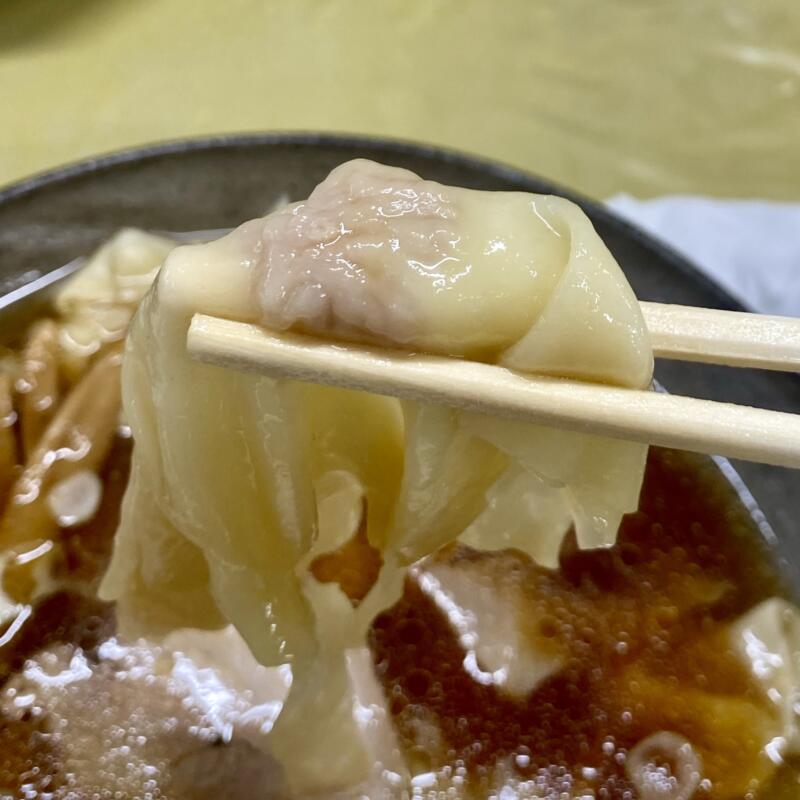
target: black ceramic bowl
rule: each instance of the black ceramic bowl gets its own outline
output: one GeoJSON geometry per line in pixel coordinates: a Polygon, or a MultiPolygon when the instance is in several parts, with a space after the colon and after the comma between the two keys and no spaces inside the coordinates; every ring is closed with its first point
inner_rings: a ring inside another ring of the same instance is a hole
{"type": "MultiPolygon", "coordinates": [[[[421,145],[374,139],[313,134],[269,134],[224,137],[156,145],[86,161],[25,180],[0,192],[0,332],[7,337],[46,292],[38,287],[52,282],[53,272],[74,258],[87,253],[121,226],[135,226],[153,230],[184,231],[229,227],[264,213],[282,194],[291,199],[303,198],[335,165],[355,157],[365,157],[412,169],[426,178],[473,188],[553,193],[569,197],[581,205],[620,264],[640,299],[724,309],[741,309],[740,305],[680,256],[599,205],[518,170],[476,158],[421,145]]],[[[656,377],[672,392],[794,412],[800,411],[800,378],[794,375],[665,362],[657,364],[656,377]]],[[[765,521],[754,504],[752,508],[796,595],[800,590],[800,473],[742,462],[735,466],[766,516],[765,521]]],[[[739,487],[749,503],[748,491],[739,487]]]]}

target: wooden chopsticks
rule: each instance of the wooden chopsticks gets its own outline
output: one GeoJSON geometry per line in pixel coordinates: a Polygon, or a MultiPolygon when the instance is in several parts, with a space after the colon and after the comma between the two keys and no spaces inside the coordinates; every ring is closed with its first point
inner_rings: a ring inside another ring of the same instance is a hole
{"type": "MultiPolygon", "coordinates": [[[[502,367],[444,357],[407,355],[399,352],[355,345],[337,345],[295,335],[273,334],[260,327],[195,314],[186,340],[192,358],[227,368],[441,404],[498,417],[658,445],[791,467],[800,467],[800,415],[693,398],[517,373],[502,367]]],[[[800,320],[642,303],[656,356],[785,370],[800,369],[800,320]]]]}
{"type": "Polygon", "coordinates": [[[646,323],[655,355],[662,358],[782,371],[800,371],[800,318],[769,316],[745,312],[724,311],[684,306],[641,302],[640,306],[646,323]]]}

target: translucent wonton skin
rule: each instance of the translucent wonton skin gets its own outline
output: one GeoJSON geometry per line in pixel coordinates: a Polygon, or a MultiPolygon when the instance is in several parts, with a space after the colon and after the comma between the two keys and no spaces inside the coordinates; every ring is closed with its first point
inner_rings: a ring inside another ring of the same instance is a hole
{"type": "Polygon", "coordinates": [[[78,374],[90,357],[109,341],[119,340],[123,337],[136,307],[150,288],[161,265],[169,252],[176,244],[171,240],[134,229],[122,229],[93,254],[86,265],[68,281],[56,296],[54,304],[64,320],[59,332],[62,358],[68,370],[78,374]]]}
{"type": "Polygon", "coordinates": [[[324,336],[497,361],[524,370],[643,387],[650,382],[652,358],[638,304],[618,267],[578,207],[558,198],[465,190],[427,182],[406,171],[357,160],[335,170],[307,200],[248,223],[216,242],[173,249],[131,326],[123,374],[125,411],[136,440],[132,477],[103,594],[118,601],[122,625],[143,630],[175,626],[216,627],[224,620],[236,626],[261,664],[292,663],[293,687],[271,737],[297,794],[354,785],[368,774],[374,758],[354,717],[354,689],[346,655],[363,647],[371,619],[398,598],[407,566],[466,533],[473,547],[518,547],[545,564],[553,564],[566,527],[573,521],[583,547],[613,543],[621,515],[636,508],[647,448],[640,445],[504,422],[352,391],[273,380],[191,362],[184,343],[192,314],[198,312],[324,336]],[[313,559],[337,549],[360,530],[383,561],[376,582],[357,603],[334,582],[320,583],[309,570],[313,559]],[[519,522],[507,536],[496,529],[512,516],[519,522]]]}
{"type": "Polygon", "coordinates": [[[732,643],[776,713],[777,725],[773,738],[766,745],[764,755],[772,764],[780,764],[786,756],[800,756],[800,611],[781,598],[771,598],[752,609],[735,624],[732,631],[732,643]]]}
{"type": "Polygon", "coordinates": [[[652,355],[637,300],[617,265],[580,209],[563,198],[516,193],[493,193],[450,187],[421,179],[411,172],[366,161],[353,161],[336,168],[305,202],[292,205],[266,218],[262,233],[263,263],[257,282],[263,322],[267,327],[294,328],[329,337],[370,340],[420,351],[494,360],[523,370],[642,387],[648,385],[652,371],[652,355]]]}

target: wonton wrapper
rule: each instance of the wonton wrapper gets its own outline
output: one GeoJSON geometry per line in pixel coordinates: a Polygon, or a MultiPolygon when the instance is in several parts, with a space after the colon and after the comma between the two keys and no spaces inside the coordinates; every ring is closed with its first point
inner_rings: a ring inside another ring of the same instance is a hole
{"type": "Polygon", "coordinates": [[[136,307],[150,288],[158,271],[167,255],[176,245],[173,241],[134,229],[123,229],[101,246],[89,259],[86,265],[69,280],[56,296],[54,305],[62,318],[59,334],[62,361],[74,378],[85,368],[87,362],[105,343],[119,340],[123,337],[136,307]]]}
{"type": "Polygon", "coordinates": [[[216,242],[173,250],[133,322],[124,367],[125,412],[136,438],[132,481],[125,499],[114,557],[101,589],[104,597],[118,601],[122,624],[134,629],[235,624],[262,665],[291,663],[294,677],[290,696],[274,730],[273,747],[297,792],[354,785],[369,772],[372,757],[357,724],[346,653],[363,646],[371,619],[398,598],[407,566],[462,536],[474,547],[517,547],[550,565],[571,521],[584,548],[612,544],[621,516],[636,508],[646,454],[646,446],[507,422],[345,390],[286,382],[199,364],[187,358],[185,339],[191,316],[197,312],[313,333],[496,361],[517,369],[645,388],[651,379],[652,356],[638,304],[624,276],[580,209],[561,198],[457,189],[421,180],[410,172],[354,161],[335,170],[308,200],[246,224],[216,242]],[[335,582],[319,583],[308,569],[312,558],[340,547],[366,507],[366,537],[384,561],[378,579],[360,603],[354,605],[335,582]]]}

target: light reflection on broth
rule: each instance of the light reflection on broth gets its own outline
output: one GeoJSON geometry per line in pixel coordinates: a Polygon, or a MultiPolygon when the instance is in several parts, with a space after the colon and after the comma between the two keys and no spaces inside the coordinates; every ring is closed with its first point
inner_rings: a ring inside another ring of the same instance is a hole
{"type": "MultiPolygon", "coordinates": [[[[326,792],[320,796],[522,798],[632,800],[788,800],[800,792],[796,711],[800,626],[755,524],[711,460],[651,447],[638,510],[624,517],[615,545],[607,549],[580,549],[571,530],[549,569],[513,547],[490,552],[452,542],[413,566],[398,600],[378,614],[368,629],[368,651],[348,653],[348,671],[360,692],[358,714],[378,765],[357,792],[326,792]]],[[[120,416],[118,340],[171,243],[128,230],[100,252],[91,269],[57,302],[49,320],[32,320],[25,337],[0,360],[0,488],[7,504],[0,528],[4,596],[0,608],[0,797],[290,798],[285,768],[270,753],[270,733],[293,681],[290,668],[259,665],[235,630],[161,630],[165,637],[133,640],[118,636],[114,605],[97,599],[98,585],[108,565],[131,462],[130,428],[120,416]],[[125,280],[107,280],[116,268],[125,280]]],[[[355,610],[364,602],[383,568],[383,554],[367,533],[371,510],[358,492],[346,539],[308,563],[318,583],[338,587],[355,610]]],[[[141,617],[163,623],[165,613],[184,619],[188,609],[164,608],[142,591],[141,617]]],[[[186,608],[206,615],[211,628],[223,626],[217,611],[187,586],[186,608]]],[[[327,475],[336,484],[331,503],[355,490],[342,475],[327,475]]]]}

